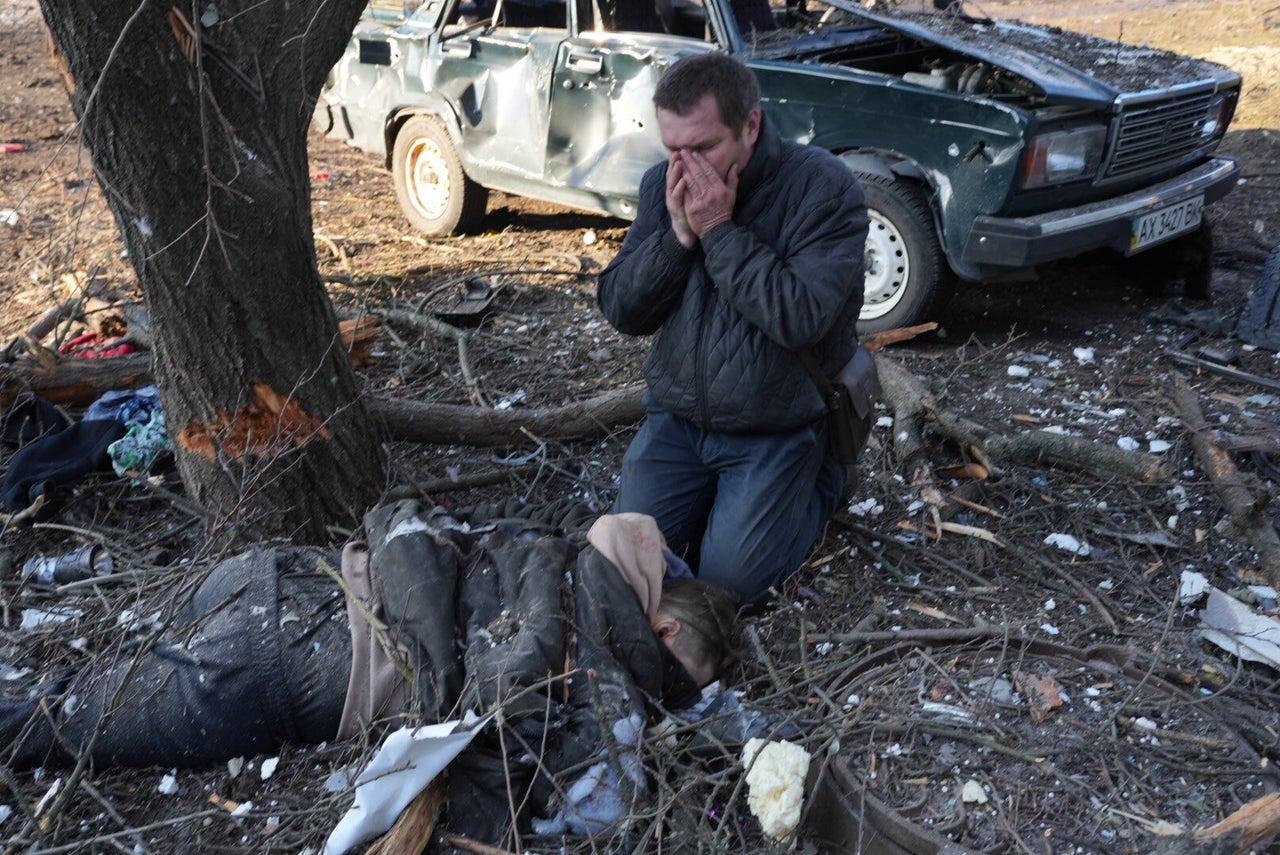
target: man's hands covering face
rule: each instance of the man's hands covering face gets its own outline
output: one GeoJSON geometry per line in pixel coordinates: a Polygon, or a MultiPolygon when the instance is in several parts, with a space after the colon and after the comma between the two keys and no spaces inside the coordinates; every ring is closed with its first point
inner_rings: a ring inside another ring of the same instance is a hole
{"type": "Polygon", "coordinates": [[[731,219],[735,203],[740,169],[737,164],[732,165],[725,179],[721,179],[705,156],[698,152],[679,150],[672,153],[667,175],[666,202],[675,233],[683,246],[692,249],[701,237],[717,225],[731,219]]]}

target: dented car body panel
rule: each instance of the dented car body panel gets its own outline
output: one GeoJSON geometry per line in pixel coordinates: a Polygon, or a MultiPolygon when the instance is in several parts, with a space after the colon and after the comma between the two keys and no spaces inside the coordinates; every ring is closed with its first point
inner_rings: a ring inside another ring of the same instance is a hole
{"type": "Polygon", "coordinates": [[[763,110],[783,136],[834,151],[862,176],[879,176],[890,188],[916,187],[928,199],[938,246],[950,273],[971,280],[996,280],[1035,264],[1106,246],[1127,254],[1176,238],[1200,220],[1150,225],[1149,216],[1191,200],[1204,207],[1230,190],[1238,173],[1232,160],[1213,157],[1238,98],[1240,75],[1211,63],[1031,25],[950,15],[874,12],[846,0],[815,0],[772,7],[744,0],[506,0],[478,10],[454,0],[430,0],[410,12],[374,2],[353,35],[349,49],[334,69],[317,112],[322,128],[360,148],[390,158],[398,130],[411,115],[431,115],[445,124],[467,178],[482,186],[631,218],[643,172],[664,157],[650,97],[663,69],[682,56],[715,49],[736,53],[754,70],[760,83],[763,110]]]}

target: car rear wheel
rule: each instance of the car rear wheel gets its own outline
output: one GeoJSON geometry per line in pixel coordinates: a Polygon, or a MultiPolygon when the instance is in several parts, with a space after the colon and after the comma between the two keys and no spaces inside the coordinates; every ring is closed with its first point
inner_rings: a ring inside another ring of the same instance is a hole
{"type": "Polygon", "coordinates": [[[474,230],[484,217],[487,201],[487,190],[467,177],[447,131],[437,119],[423,116],[416,116],[406,121],[396,136],[392,164],[395,187],[402,210],[412,225],[429,235],[442,236],[474,230]]]}
{"type": "Polygon", "coordinates": [[[864,301],[857,330],[862,333],[877,332],[935,319],[953,294],[955,280],[940,245],[928,199],[919,184],[861,172],[859,176],[866,196],[869,224],[864,256],[865,266],[864,301]]]}

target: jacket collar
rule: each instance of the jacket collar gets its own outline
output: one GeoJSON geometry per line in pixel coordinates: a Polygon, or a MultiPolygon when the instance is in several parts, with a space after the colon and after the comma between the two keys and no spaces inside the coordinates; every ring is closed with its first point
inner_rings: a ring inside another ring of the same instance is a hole
{"type": "Polygon", "coordinates": [[[762,182],[765,177],[775,172],[781,157],[782,139],[762,112],[760,130],[750,159],[739,180],[739,201],[746,195],[750,195],[762,182]]]}

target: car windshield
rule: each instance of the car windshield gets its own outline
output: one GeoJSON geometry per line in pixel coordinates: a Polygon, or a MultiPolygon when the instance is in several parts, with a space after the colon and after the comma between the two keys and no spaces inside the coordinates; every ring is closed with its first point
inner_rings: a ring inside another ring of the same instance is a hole
{"type": "MultiPolygon", "coordinates": [[[[557,27],[567,23],[568,6],[575,6],[580,31],[667,34],[715,42],[727,48],[770,52],[770,46],[784,46],[798,39],[820,40],[839,30],[877,30],[876,24],[862,15],[860,5],[844,0],[652,0],[522,0],[452,0],[447,18],[449,24],[475,24],[490,21],[500,26],[523,27],[557,27]]],[[[404,0],[405,15],[416,8],[423,19],[434,15],[435,4],[404,0]]],[[[380,0],[383,4],[394,5],[391,0],[380,0]]]]}
{"type": "MultiPolygon", "coordinates": [[[[861,7],[845,0],[705,0],[627,0],[580,0],[587,8],[582,19],[598,21],[595,30],[663,33],[712,41],[734,48],[768,52],[770,47],[790,44],[797,39],[820,39],[841,29],[879,29],[861,13],[861,7]]],[[[532,2],[528,0],[503,0],[508,3],[532,2]]]]}

